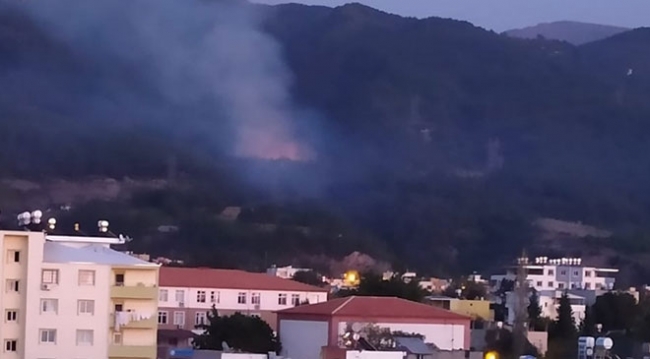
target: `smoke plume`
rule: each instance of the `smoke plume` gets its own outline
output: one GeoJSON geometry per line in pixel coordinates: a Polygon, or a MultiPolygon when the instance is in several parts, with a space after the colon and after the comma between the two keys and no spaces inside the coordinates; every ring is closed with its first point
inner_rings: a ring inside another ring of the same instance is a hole
{"type": "MultiPolygon", "coordinates": [[[[98,59],[115,61],[137,69],[170,104],[199,107],[206,103],[213,103],[222,117],[227,118],[234,133],[233,154],[241,157],[267,159],[309,160],[315,155],[309,147],[297,139],[294,126],[296,114],[290,96],[291,75],[283,62],[278,42],[260,30],[260,19],[250,5],[238,2],[189,0],[185,1],[160,0],[116,1],[55,0],[42,2],[33,1],[21,2],[20,6],[47,28],[49,32],[74,48],[98,59]]],[[[223,134],[215,134],[215,138],[228,137],[223,134]]]]}

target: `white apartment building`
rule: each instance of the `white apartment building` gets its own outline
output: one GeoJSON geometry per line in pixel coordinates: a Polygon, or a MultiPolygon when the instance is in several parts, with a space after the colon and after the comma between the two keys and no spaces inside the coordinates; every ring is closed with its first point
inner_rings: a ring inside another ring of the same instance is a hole
{"type": "Polygon", "coordinates": [[[214,305],[220,315],[231,315],[237,312],[247,315],[258,316],[267,322],[272,328],[276,327],[276,311],[289,308],[306,303],[314,304],[326,301],[328,296],[328,290],[294,281],[272,276],[262,273],[255,273],[238,270],[199,268],[160,267],[160,282],[158,323],[160,329],[173,329],[196,330],[196,326],[206,322],[207,314],[214,305]]]}
{"type": "MultiPolygon", "coordinates": [[[[538,257],[531,261],[527,258],[519,259],[523,261],[522,265],[526,272],[526,277],[529,287],[536,289],[537,291],[554,290],[584,289],[587,290],[613,290],[615,282],[615,278],[619,269],[584,266],[580,258],[568,258],[550,259],[546,257],[538,257]]],[[[505,279],[512,280],[516,279],[517,266],[513,266],[507,269],[506,274],[491,276],[491,286],[495,291],[500,287],[501,281],[505,279]]]]}
{"type": "Polygon", "coordinates": [[[86,359],[131,358],[154,359],[156,355],[156,330],[158,265],[141,261],[128,255],[110,249],[110,245],[124,243],[124,239],[99,237],[63,236],[50,235],[40,231],[0,231],[0,251],[2,255],[0,267],[0,306],[3,316],[0,326],[0,357],[4,359],[86,359]]]}

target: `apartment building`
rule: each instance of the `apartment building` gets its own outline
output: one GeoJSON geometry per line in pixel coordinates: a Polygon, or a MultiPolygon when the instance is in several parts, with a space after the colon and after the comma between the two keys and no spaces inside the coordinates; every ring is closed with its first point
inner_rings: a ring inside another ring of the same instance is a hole
{"type": "Polygon", "coordinates": [[[207,314],[214,305],[220,315],[231,315],[237,312],[248,315],[258,316],[267,322],[272,328],[276,327],[276,311],[293,307],[305,303],[319,303],[327,300],[328,290],[294,281],[273,276],[263,273],[254,273],[238,270],[199,268],[160,267],[160,281],[158,323],[160,329],[176,329],[195,330],[196,326],[206,322],[207,314]]]}
{"type": "Polygon", "coordinates": [[[131,358],[152,359],[156,358],[157,306],[157,286],[159,266],[111,249],[109,245],[125,243],[123,238],[51,235],[41,231],[0,231],[0,251],[3,255],[0,267],[0,281],[2,288],[0,295],[0,306],[3,316],[0,326],[0,357],[4,359],[73,359],[131,358]]]}
{"type": "MultiPolygon", "coordinates": [[[[613,290],[618,269],[587,266],[583,265],[581,258],[566,258],[550,259],[547,257],[538,257],[533,260],[526,258],[520,258],[521,263],[526,273],[526,277],[529,286],[539,291],[554,290],[587,289],[585,290],[613,290]]],[[[506,274],[491,276],[490,283],[494,289],[498,289],[502,280],[506,279],[510,280],[514,280],[516,276],[518,266],[513,266],[507,269],[506,274]]]]}

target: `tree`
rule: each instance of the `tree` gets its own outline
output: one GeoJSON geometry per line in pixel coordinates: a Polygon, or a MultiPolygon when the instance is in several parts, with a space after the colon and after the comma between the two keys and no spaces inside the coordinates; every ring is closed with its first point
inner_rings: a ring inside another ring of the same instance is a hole
{"type": "Polygon", "coordinates": [[[406,282],[402,280],[401,275],[397,274],[393,275],[390,279],[385,280],[379,275],[371,273],[367,273],[362,276],[361,281],[357,290],[349,291],[345,292],[344,295],[377,296],[392,296],[418,302],[422,302],[428,293],[428,292],[420,287],[417,280],[413,280],[406,282]]]}
{"type": "Polygon", "coordinates": [[[593,314],[595,323],[603,324],[602,330],[605,332],[612,330],[619,330],[630,331],[634,326],[637,319],[641,313],[635,299],[632,295],[625,293],[607,293],[596,298],[596,301],[592,307],[593,314]]]}
{"type": "Polygon", "coordinates": [[[533,330],[538,331],[544,330],[543,324],[541,320],[541,309],[539,303],[539,297],[537,291],[533,290],[533,292],[530,297],[529,304],[527,308],[529,324],[529,329],[533,330]]]}
{"type": "Polygon", "coordinates": [[[575,357],[577,335],[577,331],[571,307],[570,299],[567,293],[565,292],[560,299],[557,318],[551,325],[549,332],[549,358],[566,358],[575,357]]]}
{"type": "Polygon", "coordinates": [[[587,306],[585,312],[585,316],[582,320],[579,327],[579,331],[581,336],[596,336],[596,322],[593,313],[593,306],[587,306]]]}
{"type": "Polygon", "coordinates": [[[315,272],[310,270],[308,271],[299,271],[295,273],[292,279],[299,282],[306,284],[317,286],[322,286],[323,282],[321,276],[315,272]]]}
{"type": "Polygon", "coordinates": [[[229,347],[246,352],[264,354],[271,352],[279,353],[281,349],[281,345],[270,326],[260,318],[256,316],[246,316],[240,313],[236,313],[230,316],[220,316],[214,306],[213,306],[207,317],[207,324],[197,325],[197,329],[201,329],[205,331],[194,340],[194,346],[198,349],[223,350],[224,341],[229,347]]]}

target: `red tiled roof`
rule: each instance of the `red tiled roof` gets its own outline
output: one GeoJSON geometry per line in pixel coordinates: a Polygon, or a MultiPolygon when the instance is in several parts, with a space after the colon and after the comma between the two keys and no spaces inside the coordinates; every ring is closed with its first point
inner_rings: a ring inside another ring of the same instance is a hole
{"type": "Polygon", "coordinates": [[[175,287],[208,288],[237,289],[286,291],[307,292],[327,292],[327,290],[322,288],[301,283],[296,281],[284,279],[263,273],[255,273],[238,270],[203,268],[169,267],[164,266],[160,268],[159,281],[159,287],[175,287]]]}
{"type": "Polygon", "coordinates": [[[304,305],[279,311],[278,314],[295,314],[337,316],[363,317],[368,318],[374,317],[391,318],[411,318],[426,319],[449,320],[469,320],[472,318],[440,308],[399,298],[391,297],[350,296],[352,297],[339,298],[320,303],[309,305],[304,305]]]}

